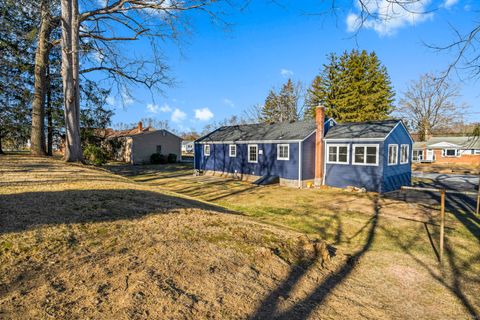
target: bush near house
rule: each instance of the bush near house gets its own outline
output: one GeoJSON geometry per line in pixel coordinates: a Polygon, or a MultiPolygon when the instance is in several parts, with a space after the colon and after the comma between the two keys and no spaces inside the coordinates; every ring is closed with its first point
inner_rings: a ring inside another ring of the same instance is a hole
{"type": "Polygon", "coordinates": [[[176,163],[177,161],[177,155],[175,154],[170,153],[169,155],[168,153],[167,162],[170,163],[176,163]]]}
{"type": "Polygon", "coordinates": [[[84,149],[84,158],[90,163],[98,166],[102,165],[106,163],[108,158],[107,152],[102,148],[93,144],[88,144],[84,149]]]}
{"type": "Polygon", "coordinates": [[[167,158],[165,155],[159,153],[155,153],[150,156],[150,162],[153,164],[167,164],[168,159],[167,158]]]}

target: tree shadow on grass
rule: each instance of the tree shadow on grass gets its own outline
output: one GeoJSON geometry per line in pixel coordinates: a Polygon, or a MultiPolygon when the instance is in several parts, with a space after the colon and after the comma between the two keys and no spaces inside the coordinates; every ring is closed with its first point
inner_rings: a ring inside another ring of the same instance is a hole
{"type": "Polygon", "coordinates": [[[136,219],[151,214],[166,214],[178,209],[199,209],[231,214],[239,214],[221,207],[199,201],[147,191],[128,189],[113,189],[111,190],[69,190],[57,192],[27,192],[15,194],[0,195],[0,234],[28,230],[43,225],[49,225],[98,222],[136,219]]]}
{"type": "Polygon", "coordinates": [[[312,291],[305,297],[286,310],[282,311],[278,311],[278,305],[282,297],[288,297],[290,293],[295,286],[314,264],[314,260],[310,260],[303,264],[293,266],[287,278],[273,291],[263,300],[260,306],[251,317],[251,319],[307,319],[317,307],[321,305],[334,289],[344,282],[352,272],[360,259],[371,247],[375,238],[380,208],[378,196],[373,196],[372,202],[373,210],[373,216],[362,229],[368,228],[368,234],[365,242],[362,248],[349,257],[345,264],[336,271],[330,274],[312,291]]]}
{"type": "MultiPolygon", "coordinates": [[[[442,181],[440,178],[439,180],[432,180],[431,182],[423,181],[419,182],[414,186],[427,188],[446,189],[445,205],[446,211],[450,213],[469,230],[472,235],[480,241],[480,218],[475,214],[476,206],[476,201],[475,196],[471,195],[448,193],[448,190],[457,191],[471,191],[476,192],[478,186],[474,185],[466,190],[463,186],[456,185],[442,181]]],[[[406,190],[406,191],[399,191],[390,193],[384,196],[392,199],[401,200],[408,202],[413,202],[422,205],[431,207],[440,205],[440,193],[427,191],[406,190]]]]}

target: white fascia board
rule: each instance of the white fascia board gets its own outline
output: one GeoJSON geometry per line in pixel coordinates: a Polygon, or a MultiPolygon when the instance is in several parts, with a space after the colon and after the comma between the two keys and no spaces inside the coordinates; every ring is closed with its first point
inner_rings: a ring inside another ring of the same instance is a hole
{"type": "Polygon", "coordinates": [[[384,138],[330,138],[328,139],[324,139],[325,142],[342,142],[340,141],[348,142],[352,142],[371,141],[383,141],[386,139],[384,138]]]}
{"type": "Polygon", "coordinates": [[[302,142],[309,138],[310,136],[316,133],[316,128],[313,132],[308,135],[302,140],[301,139],[302,142]]]}
{"type": "Polygon", "coordinates": [[[403,121],[399,121],[390,131],[382,140],[386,140],[389,136],[399,125],[403,126],[403,127],[407,133],[410,140],[413,145],[414,142],[409,132],[403,123],[403,121]]]}
{"type": "Polygon", "coordinates": [[[459,149],[464,147],[452,143],[444,142],[440,142],[438,143],[432,144],[427,147],[430,148],[455,148],[459,149]]]}

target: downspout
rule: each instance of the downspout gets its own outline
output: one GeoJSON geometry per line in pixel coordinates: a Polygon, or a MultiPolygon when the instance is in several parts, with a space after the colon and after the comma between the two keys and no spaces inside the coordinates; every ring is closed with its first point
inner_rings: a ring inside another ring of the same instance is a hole
{"type": "MultiPolygon", "coordinates": [[[[324,159],[323,164],[324,168],[323,170],[322,185],[325,185],[326,173],[326,162],[324,159]]],[[[327,147],[325,143],[324,144],[324,153],[322,154],[326,155],[326,149],[327,147]]],[[[325,155],[324,158],[325,160],[325,155]]]]}
{"type": "Polygon", "coordinates": [[[323,106],[318,106],[316,109],[316,114],[315,118],[316,126],[315,156],[315,176],[314,183],[316,187],[323,185],[324,175],[325,170],[324,147],[324,143],[325,109],[323,106]]]}
{"type": "Polygon", "coordinates": [[[302,141],[299,141],[299,155],[298,159],[299,163],[298,180],[298,186],[301,190],[302,186],[302,141]]]}

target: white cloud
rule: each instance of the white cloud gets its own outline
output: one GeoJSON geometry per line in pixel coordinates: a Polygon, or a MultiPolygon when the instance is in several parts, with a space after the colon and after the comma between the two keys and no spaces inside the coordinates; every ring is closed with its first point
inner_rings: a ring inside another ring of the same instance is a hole
{"type": "Polygon", "coordinates": [[[444,7],[449,8],[453,6],[458,3],[459,0],[445,0],[444,5],[444,7]]]}
{"type": "Polygon", "coordinates": [[[195,112],[195,118],[202,121],[207,121],[211,119],[215,115],[207,108],[203,108],[201,109],[196,109],[195,112]]]}
{"type": "Polygon", "coordinates": [[[181,110],[177,108],[173,111],[173,112],[171,116],[171,120],[174,122],[180,122],[185,120],[187,115],[186,113],[181,110]]]}
{"type": "Polygon", "coordinates": [[[92,54],[93,59],[98,63],[104,62],[102,61],[105,59],[105,55],[100,51],[94,51],[92,54]]]}
{"type": "MultiPolygon", "coordinates": [[[[364,11],[368,11],[371,16],[362,22],[362,18],[356,13],[350,13],[346,19],[347,31],[352,32],[358,31],[358,29],[362,27],[376,31],[381,36],[388,36],[393,34],[399,29],[408,25],[414,25],[430,19],[433,17],[433,13],[429,12],[427,8],[431,1],[432,0],[421,0],[414,2],[410,2],[401,4],[393,3],[389,0],[367,0],[362,3],[366,6],[364,11]]],[[[357,1],[357,11],[361,7],[357,1]]],[[[458,1],[456,0],[445,0],[447,2],[458,1]]]]}
{"type": "Polygon", "coordinates": [[[294,73],[293,72],[293,71],[286,69],[281,69],[280,72],[281,76],[285,78],[292,77],[294,73]]]}
{"type": "Polygon", "coordinates": [[[110,97],[109,95],[106,99],[106,103],[111,106],[114,106],[116,104],[116,100],[115,97],[110,95],[110,97]]]}
{"type": "Polygon", "coordinates": [[[172,110],[172,108],[166,103],[162,106],[161,107],[156,104],[147,104],[146,109],[151,113],[156,113],[154,114],[161,112],[165,113],[173,111],[172,110]]]}
{"type": "Polygon", "coordinates": [[[160,111],[163,112],[171,112],[172,110],[172,109],[169,105],[165,103],[161,108],[160,106],[160,111]]]}
{"type": "Polygon", "coordinates": [[[228,106],[231,107],[235,107],[235,105],[232,100],[231,100],[227,98],[225,98],[224,100],[223,98],[223,103],[228,106]]]}
{"type": "Polygon", "coordinates": [[[122,97],[123,104],[126,106],[130,105],[134,103],[134,101],[131,95],[126,91],[122,91],[121,95],[122,97]]]}

